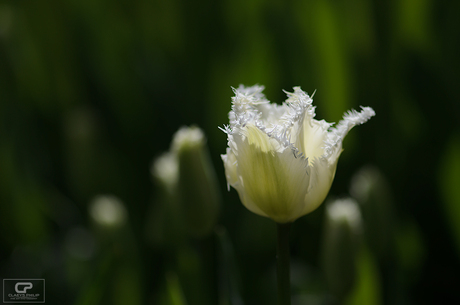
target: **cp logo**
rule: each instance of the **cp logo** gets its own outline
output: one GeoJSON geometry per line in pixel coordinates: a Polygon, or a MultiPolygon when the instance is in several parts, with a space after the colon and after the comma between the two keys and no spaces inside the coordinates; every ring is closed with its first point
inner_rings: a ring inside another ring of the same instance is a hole
{"type": "Polygon", "coordinates": [[[19,282],[15,284],[15,289],[16,293],[27,293],[25,292],[33,287],[33,284],[30,282],[19,282]],[[20,287],[21,285],[23,289],[21,290],[19,289],[20,287]]]}

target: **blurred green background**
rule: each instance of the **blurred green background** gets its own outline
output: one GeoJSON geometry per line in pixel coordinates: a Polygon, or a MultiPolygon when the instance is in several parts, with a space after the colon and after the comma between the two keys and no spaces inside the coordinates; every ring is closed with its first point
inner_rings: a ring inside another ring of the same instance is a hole
{"type": "MultiPolygon", "coordinates": [[[[275,304],[275,227],[272,221],[250,213],[242,206],[234,189],[228,192],[220,156],[226,149],[226,136],[217,127],[228,123],[232,86],[262,84],[268,99],[280,103],[295,85],[311,94],[316,89],[317,118],[337,123],[345,110],[371,105],[378,115],[369,122],[352,130],[347,138],[329,198],[354,195],[352,181],[361,167],[370,166],[378,181],[373,201],[378,208],[363,211],[365,238],[357,262],[357,282],[347,304],[432,304],[459,301],[460,274],[460,107],[458,91],[460,80],[460,1],[409,0],[376,1],[372,0],[250,1],[236,0],[169,1],[1,0],[0,5],[0,278],[46,278],[46,304],[275,304]],[[153,159],[169,149],[172,135],[182,125],[196,124],[204,130],[223,201],[216,231],[201,239],[191,238],[180,249],[159,244],[150,214],[163,204],[160,186],[153,182],[150,170],[153,159]],[[126,220],[120,228],[107,232],[92,223],[88,206],[101,193],[116,196],[126,208],[126,220]]],[[[324,206],[295,222],[291,236],[293,297],[296,304],[334,304],[337,300],[329,293],[321,269],[321,253],[324,206]]]]}

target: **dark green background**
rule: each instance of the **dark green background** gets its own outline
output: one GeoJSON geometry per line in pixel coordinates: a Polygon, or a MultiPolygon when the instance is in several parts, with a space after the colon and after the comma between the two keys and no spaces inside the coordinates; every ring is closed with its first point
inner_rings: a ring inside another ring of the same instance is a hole
{"type": "MultiPolygon", "coordinates": [[[[205,131],[224,200],[219,223],[225,227],[237,253],[242,296],[247,304],[272,304],[274,292],[270,279],[274,266],[274,225],[270,221],[251,214],[240,203],[235,191],[227,192],[220,155],[225,152],[226,137],[217,127],[228,123],[227,115],[230,108],[231,86],[262,84],[269,100],[279,102],[286,98],[281,89],[290,90],[297,85],[311,94],[316,89],[317,118],[338,123],[344,111],[361,106],[372,106],[377,115],[364,125],[355,128],[346,139],[330,196],[347,195],[351,176],[363,165],[372,164],[381,170],[391,189],[396,226],[413,225],[420,239],[415,256],[421,261],[413,269],[388,271],[393,264],[391,259],[379,262],[385,304],[432,304],[458,301],[460,240],[460,107],[459,98],[460,70],[460,1],[408,0],[376,1],[369,0],[255,1],[238,0],[200,1],[16,0],[0,2],[0,277],[5,278],[46,278],[47,304],[112,302],[109,296],[125,287],[127,300],[132,304],[154,304],[164,288],[165,254],[148,243],[145,232],[146,212],[158,196],[150,174],[151,160],[168,149],[172,135],[182,125],[197,124],[205,131]],[[93,255],[84,259],[73,256],[66,248],[70,234],[77,228],[93,237],[86,206],[97,194],[114,194],[124,202],[129,212],[129,237],[120,238],[118,263],[100,258],[106,249],[104,242],[93,236],[95,248],[93,255]]],[[[291,242],[294,259],[318,274],[318,251],[323,211],[323,207],[295,223],[291,242]]],[[[402,246],[401,253],[411,253],[402,246]]]]}

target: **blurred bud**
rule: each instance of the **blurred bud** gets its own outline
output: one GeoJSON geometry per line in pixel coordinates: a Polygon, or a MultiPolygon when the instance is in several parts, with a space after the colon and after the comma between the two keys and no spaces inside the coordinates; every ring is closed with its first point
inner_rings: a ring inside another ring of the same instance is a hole
{"type": "Polygon", "coordinates": [[[176,156],[172,153],[168,152],[162,155],[155,160],[153,164],[151,169],[151,173],[158,183],[165,187],[167,191],[172,192],[174,191],[178,178],[178,165],[176,156]]]}
{"type": "Polygon", "coordinates": [[[392,196],[388,185],[385,179],[381,173],[377,168],[370,166],[366,166],[360,170],[353,176],[350,188],[350,194],[357,199],[363,213],[363,217],[365,229],[366,239],[373,252],[379,257],[383,258],[387,257],[392,249],[394,241],[394,217],[392,207],[392,196]]]}
{"type": "Polygon", "coordinates": [[[211,232],[217,220],[220,202],[220,195],[216,177],[206,144],[206,140],[203,131],[195,126],[190,127],[183,127],[177,131],[173,137],[172,146],[172,152],[176,154],[178,162],[178,194],[183,214],[183,218],[191,235],[198,237],[206,235],[211,232]]]}
{"type": "Polygon", "coordinates": [[[117,197],[110,195],[100,195],[95,197],[91,203],[89,208],[89,212],[92,218],[97,225],[103,229],[108,230],[115,230],[122,227],[126,223],[127,214],[126,210],[122,202],[117,197]]]}
{"type": "Polygon", "coordinates": [[[178,244],[187,235],[201,237],[210,233],[217,220],[220,202],[220,196],[215,173],[207,150],[206,141],[203,131],[197,127],[182,127],[174,134],[170,151],[165,153],[156,159],[151,168],[152,175],[159,188],[159,194],[157,204],[153,206],[146,229],[148,235],[154,243],[166,245],[178,244]]]}
{"type": "Polygon", "coordinates": [[[185,233],[181,208],[178,201],[177,191],[178,171],[178,163],[176,155],[171,152],[167,152],[154,160],[151,169],[151,173],[158,188],[159,193],[157,198],[157,204],[153,206],[149,214],[146,230],[148,236],[153,243],[158,244],[171,246],[181,242],[185,233]]]}
{"type": "Polygon", "coordinates": [[[322,260],[326,281],[331,293],[342,301],[351,291],[355,284],[356,272],[356,257],[359,249],[362,224],[361,215],[357,202],[350,198],[346,198],[329,203],[326,207],[325,220],[325,225],[323,239],[323,253],[322,260]]]}

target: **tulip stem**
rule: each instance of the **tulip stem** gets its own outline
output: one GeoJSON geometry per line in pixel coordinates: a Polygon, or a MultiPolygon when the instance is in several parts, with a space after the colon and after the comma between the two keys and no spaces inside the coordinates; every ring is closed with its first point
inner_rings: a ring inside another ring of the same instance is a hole
{"type": "Polygon", "coordinates": [[[290,258],[289,239],[289,235],[291,223],[287,223],[283,224],[277,223],[277,275],[278,297],[278,305],[291,305],[290,280],[290,258]]]}

